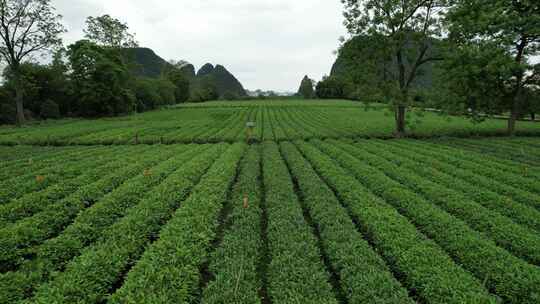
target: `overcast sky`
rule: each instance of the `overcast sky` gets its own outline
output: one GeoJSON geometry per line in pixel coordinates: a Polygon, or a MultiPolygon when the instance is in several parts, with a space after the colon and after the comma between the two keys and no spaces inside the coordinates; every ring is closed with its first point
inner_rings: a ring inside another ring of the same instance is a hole
{"type": "Polygon", "coordinates": [[[343,23],[341,0],[236,0],[232,1],[220,0],[52,0],[58,12],[64,16],[63,21],[69,31],[64,37],[66,45],[82,38],[86,16],[109,14],[127,23],[135,34],[140,45],[154,50],[157,54],[165,59],[185,60],[194,64],[197,69],[207,62],[224,65],[238,78],[247,89],[256,89],[286,91],[296,91],[303,76],[307,74],[312,78],[320,80],[324,74],[328,74],[335,59],[333,52],[339,45],[338,38],[346,33],[343,23]]]}

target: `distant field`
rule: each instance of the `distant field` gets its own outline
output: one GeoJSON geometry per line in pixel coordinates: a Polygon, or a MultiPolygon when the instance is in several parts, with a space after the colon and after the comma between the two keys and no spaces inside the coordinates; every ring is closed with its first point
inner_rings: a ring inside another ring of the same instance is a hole
{"type": "MultiPolygon", "coordinates": [[[[179,107],[118,118],[93,120],[66,120],[46,122],[38,125],[32,125],[19,129],[12,127],[0,127],[0,144],[22,144],[57,145],[80,144],[86,145],[99,144],[152,143],[207,143],[244,141],[246,137],[245,123],[250,120],[256,123],[252,136],[257,141],[274,140],[278,141],[287,140],[320,138],[390,138],[394,129],[393,116],[381,105],[367,107],[362,103],[347,101],[325,101],[279,100],[274,101],[214,102],[199,104],[186,104],[179,107]]],[[[433,113],[422,113],[423,118],[413,115],[409,120],[411,124],[411,135],[415,137],[487,135],[503,134],[507,123],[503,120],[489,120],[480,124],[474,124],[464,118],[439,116],[433,113]]],[[[518,135],[540,135],[540,123],[528,122],[518,122],[518,135]]]]}
{"type": "Polygon", "coordinates": [[[416,140],[317,140],[254,144],[127,145],[79,147],[0,147],[0,303],[144,303],[267,303],[331,303],[421,303],[496,303],[499,299],[506,303],[538,303],[540,285],[540,138],[497,139],[474,141],[456,140],[434,143],[416,140]]]}

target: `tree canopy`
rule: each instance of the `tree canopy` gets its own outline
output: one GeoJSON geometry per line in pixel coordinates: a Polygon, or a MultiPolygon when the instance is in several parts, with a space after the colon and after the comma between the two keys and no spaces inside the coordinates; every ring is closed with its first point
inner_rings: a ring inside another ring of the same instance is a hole
{"type": "Polygon", "coordinates": [[[49,0],[0,0],[0,55],[10,68],[12,79],[15,85],[16,91],[16,105],[17,121],[19,125],[25,122],[24,109],[24,80],[21,75],[20,69],[21,63],[37,54],[53,49],[61,44],[61,40],[60,35],[66,31],[61,22],[61,16],[56,13],[49,0]]]}
{"type": "Polygon", "coordinates": [[[314,97],[315,96],[314,91],[314,87],[313,89],[314,83],[312,79],[310,79],[306,74],[302,80],[297,94],[306,99],[310,99],[314,97]]]}
{"type": "Polygon", "coordinates": [[[111,17],[109,14],[97,17],[88,17],[86,21],[85,37],[89,40],[99,45],[117,48],[130,48],[137,47],[138,43],[135,38],[135,34],[130,33],[128,25],[115,18],[111,17]]]}
{"type": "Polygon", "coordinates": [[[441,20],[445,11],[449,5],[448,1],[440,0],[416,0],[410,1],[388,0],[342,0],[345,7],[345,25],[351,35],[363,35],[371,37],[377,41],[376,45],[371,45],[372,51],[372,59],[367,63],[366,75],[371,76],[377,80],[379,91],[385,95],[391,101],[395,116],[397,136],[404,136],[406,129],[406,110],[415,104],[411,94],[411,89],[421,70],[422,66],[430,62],[442,59],[433,47],[434,38],[442,37],[443,25],[441,20]]]}
{"type": "Polygon", "coordinates": [[[540,84],[538,81],[540,69],[532,63],[531,58],[540,54],[540,2],[532,0],[513,1],[499,0],[470,0],[468,1],[459,1],[450,9],[447,20],[450,31],[450,38],[456,45],[452,58],[449,75],[454,75],[453,79],[460,81],[467,88],[466,97],[468,102],[475,103],[474,111],[492,112],[494,108],[501,112],[510,112],[507,131],[511,136],[514,132],[516,120],[530,108],[525,95],[529,86],[540,84]],[[495,95],[489,101],[482,97],[489,90],[495,95]],[[486,63],[479,67],[480,62],[486,63]],[[482,78],[477,77],[480,72],[482,78]]]}

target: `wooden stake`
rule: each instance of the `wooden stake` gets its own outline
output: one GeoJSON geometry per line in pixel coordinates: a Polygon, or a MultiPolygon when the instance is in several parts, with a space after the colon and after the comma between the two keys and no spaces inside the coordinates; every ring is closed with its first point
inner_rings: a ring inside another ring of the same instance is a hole
{"type": "Polygon", "coordinates": [[[248,209],[249,207],[249,200],[247,194],[244,195],[243,203],[243,207],[244,209],[248,209]]]}

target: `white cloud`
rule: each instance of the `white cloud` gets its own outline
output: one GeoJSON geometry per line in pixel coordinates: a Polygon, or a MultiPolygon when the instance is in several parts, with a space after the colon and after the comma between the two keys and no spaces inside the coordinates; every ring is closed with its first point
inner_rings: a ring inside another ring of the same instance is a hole
{"type": "Polygon", "coordinates": [[[332,53],[338,46],[338,38],[346,32],[342,25],[341,4],[339,0],[237,0],[233,1],[215,0],[113,0],[52,0],[58,11],[64,17],[64,21],[69,30],[65,37],[66,43],[70,43],[82,38],[85,18],[107,13],[128,23],[132,31],[136,33],[141,46],[152,48],[157,54],[166,59],[182,59],[192,62],[197,68],[207,62],[225,65],[248,88],[253,89],[296,90],[302,77],[306,74],[313,78],[318,79],[329,72],[335,57],[332,53]]]}

